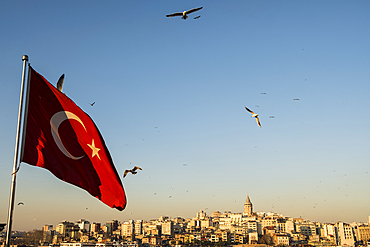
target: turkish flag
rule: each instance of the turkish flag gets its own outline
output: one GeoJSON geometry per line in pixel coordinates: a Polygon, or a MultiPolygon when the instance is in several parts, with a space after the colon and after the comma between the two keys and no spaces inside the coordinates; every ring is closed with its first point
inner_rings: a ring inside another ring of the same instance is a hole
{"type": "Polygon", "coordinates": [[[107,205],[120,211],[124,209],[126,205],[126,198],[122,183],[113,163],[110,154],[100,133],[96,126],[90,117],[83,111],[69,98],[48,82],[45,78],[30,67],[29,68],[30,77],[29,90],[29,98],[25,138],[22,161],[29,164],[47,169],[57,177],[62,180],[84,189],[107,205]]]}

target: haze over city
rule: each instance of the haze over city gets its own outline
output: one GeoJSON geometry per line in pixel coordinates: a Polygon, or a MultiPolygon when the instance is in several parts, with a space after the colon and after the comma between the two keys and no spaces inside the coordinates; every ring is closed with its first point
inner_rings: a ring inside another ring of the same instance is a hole
{"type": "Polygon", "coordinates": [[[0,224],[7,220],[17,121],[23,55],[28,54],[31,66],[55,86],[60,75],[65,74],[63,92],[93,119],[102,134],[124,186],[128,205],[122,212],[112,209],[80,188],[61,181],[46,170],[23,163],[17,175],[16,200],[13,222],[13,230],[41,229],[43,225],[84,218],[93,221],[153,219],[162,216],[191,218],[201,209],[210,214],[215,211],[242,212],[247,193],[252,198],[255,211],[273,212],[320,222],[363,222],[370,214],[369,124],[370,40],[369,1],[295,1],[291,0],[257,1],[112,1],[108,2],[70,1],[4,2],[0,11],[1,53],[0,66],[0,104],[2,116],[0,135],[0,224]],[[203,6],[185,20],[166,15],[203,6]],[[135,166],[143,168],[136,175],[130,174],[123,178],[124,171],[135,166]],[[245,107],[259,114],[260,128],[245,107]]]}

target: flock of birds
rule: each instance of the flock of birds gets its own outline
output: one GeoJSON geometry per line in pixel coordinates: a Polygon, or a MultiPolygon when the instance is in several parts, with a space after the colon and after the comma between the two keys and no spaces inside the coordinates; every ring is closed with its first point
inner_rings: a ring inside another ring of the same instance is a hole
{"type": "MultiPolygon", "coordinates": [[[[181,19],[185,20],[187,19],[189,14],[193,13],[202,9],[204,7],[197,7],[199,8],[195,8],[181,12],[177,12],[170,14],[166,15],[166,17],[174,17],[181,16],[181,19]]],[[[137,166],[136,166],[131,169],[128,169],[124,171],[123,178],[125,178],[126,177],[128,173],[130,173],[134,175],[137,174],[137,170],[141,170],[143,169],[137,166]]],[[[258,126],[262,127],[257,113],[254,112],[245,106],[245,109],[252,114],[252,116],[250,116],[255,118],[258,126]]],[[[64,73],[59,79],[57,83],[57,89],[61,92],[62,92],[63,84],[65,76],[64,73]]],[[[194,17],[194,19],[197,19],[201,17],[199,14],[198,16],[194,17]]],[[[93,102],[88,104],[90,104],[90,106],[94,106],[95,102],[93,102]]],[[[270,116],[270,118],[275,118],[274,116],[270,116]]],[[[296,98],[292,100],[300,100],[296,98]]],[[[267,94],[265,93],[260,93],[263,94],[267,94]]],[[[258,107],[257,104],[256,107],[258,107]]]]}
{"type": "MultiPolygon", "coordinates": [[[[185,20],[188,18],[188,14],[189,14],[193,13],[202,9],[204,7],[197,7],[199,8],[195,8],[185,11],[181,12],[177,12],[170,14],[166,15],[166,17],[174,17],[181,16],[181,19],[185,20]]],[[[142,170],[142,168],[135,165],[132,169],[128,169],[124,171],[123,178],[125,178],[126,177],[129,172],[133,175],[137,174],[137,170],[142,170]]],[[[64,80],[65,78],[65,74],[62,74],[58,80],[56,88],[61,92],[62,92],[64,80]]],[[[255,118],[258,126],[262,127],[257,113],[254,112],[245,106],[245,110],[252,114],[252,116],[250,116],[255,118]]],[[[24,205],[24,203],[19,201],[18,206],[20,206],[24,205]]],[[[198,19],[202,16],[199,15],[195,17],[194,18],[194,19],[198,19]]],[[[292,99],[295,101],[299,101],[301,99],[297,98],[292,99]]],[[[93,102],[88,104],[90,104],[90,106],[94,106],[95,102],[93,102]]],[[[12,175],[18,171],[20,167],[18,167],[15,172],[12,173],[12,175]]],[[[270,116],[269,118],[275,118],[274,116],[270,116]]],[[[316,208],[317,203],[316,203],[313,208],[316,208]]],[[[183,166],[187,166],[187,164],[183,164],[183,166]]],[[[254,106],[258,107],[260,106],[256,105],[254,106]]],[[[347,174],[343,175],[347,177],[347,174]]],[[[170,199],[173,196],[169,196],[170,199]]],[[[170,189],[173,190],[172,186],[170,189]]],[[[233,201],[236,202],[235,198],[233,201]]],[[[260,93],[263,94],[267,94],[265,93],[260,93]]],[[[153,194],[156,195],[156,193],[153,194]]],[[[159,127],[154,127],[157,128],[159,127]]]]}

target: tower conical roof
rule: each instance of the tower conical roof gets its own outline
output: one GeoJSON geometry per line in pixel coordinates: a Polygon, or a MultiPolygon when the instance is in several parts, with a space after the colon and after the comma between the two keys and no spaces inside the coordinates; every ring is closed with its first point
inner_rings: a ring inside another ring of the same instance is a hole
{"type": "Polygon", "coordinates": [[[245,204],[252,204],[250,200],[249,195],[247,193],[247,198],[245,204]]]}

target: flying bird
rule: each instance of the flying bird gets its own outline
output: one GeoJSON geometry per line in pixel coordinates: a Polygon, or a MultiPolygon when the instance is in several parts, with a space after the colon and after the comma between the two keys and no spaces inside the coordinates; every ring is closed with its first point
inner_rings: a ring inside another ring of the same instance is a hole
{"type": "Polygon", "coordinates": [[[255,113],[246,107],[245,108],[248,112],[252,113],[252,117],[255,117],[257,122],[258,126],[261,127],[260,120],[259,122],[258,114],[255,113]]]}
{"type": "Polygon", "coordinates": [[[95,103],[94,101],[93,103],[89,103],[92,107],[95,103]]]}
{"type": "Polygon", "coordinates": [[[301,99],[296,98],[292,100],[296,100],[296,101],[301,99]]]}
{"type": "Polygon", "coordinates": [[[195,17],[194,18],[194,19],[198,19],[202,16],[200,15],[195,17]]]}
{"type": "Polygon", "coordinates": [[[61,93],[62,91],[64,80],[65,74],[62,74],[57,83],[57,88],[61,93]]]}
{"type": "Polygon", "coordinates": [[[18,205],[24,205],[24,203],[23,202],[19,202],[18,205]]]}
{"type": "Polygon", "coordinates": [[[137,166],[136,165],[133,169],[129,170],[125,170],[124,174],[123,178],[124,177],[130,172],[134,175],[137,173],[136,170],[141,170],[143,169],[137,166]]]}
{"type": "Polygon", "coordinates": [[[186,11],[173,13],[173,14],[166,15],[166,17],[169,17],[182,16],[181,18],[185,20],[189,17],[187,15],[194,12],[202,9],[204,7],[200,7],[198,8],[194,8],[186,11]]]}

